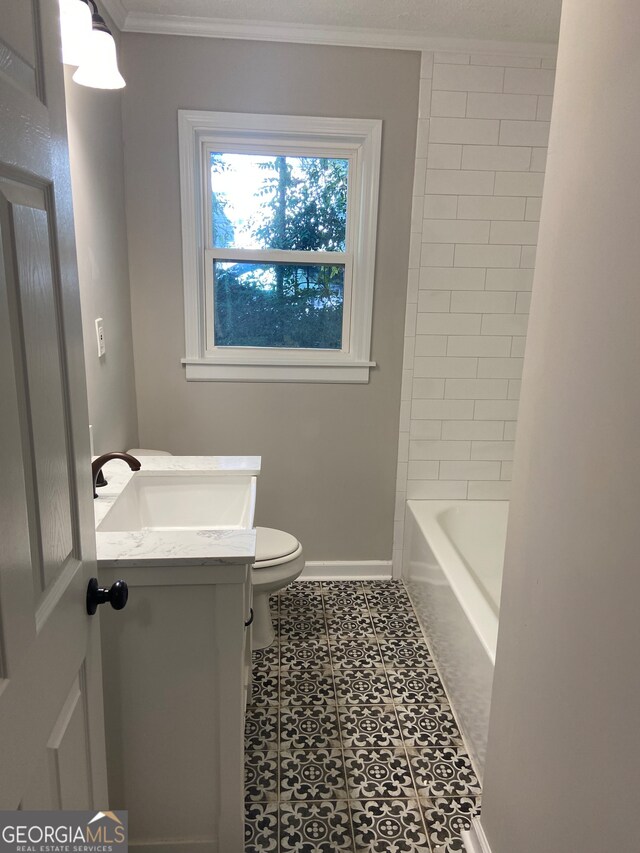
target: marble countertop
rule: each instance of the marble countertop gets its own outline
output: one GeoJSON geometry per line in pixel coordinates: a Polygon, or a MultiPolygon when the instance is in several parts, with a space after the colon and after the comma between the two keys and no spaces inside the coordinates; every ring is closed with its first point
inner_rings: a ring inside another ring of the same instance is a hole
{"type": "MultiPolygon", "coordinates": [[[[245,565],[255,561],[255,529],[247,530],[136,531],[112,532],[96,531],[97,561],[100,568],[128,566],[203,566],[235,563],[245,565]]],[[[255,476],[260,472],[261,458],[257,456],[140,456],[141,470],[158,472],[183,471],[214,472],[219,474],[255,476]]],[[[103,473],[109,484],[97,490],[98,498],[94,499],[95,525],[99,525],[133,474],[125,462],[114,460],[103,465],[103,473]]]]}

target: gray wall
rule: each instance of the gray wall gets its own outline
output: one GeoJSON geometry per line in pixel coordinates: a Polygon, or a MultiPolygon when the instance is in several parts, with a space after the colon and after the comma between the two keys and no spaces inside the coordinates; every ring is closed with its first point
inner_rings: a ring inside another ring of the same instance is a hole
{"type": "Polygon", "coordinates": [[[640,397],[638,393],[640,294],[640,157],[640,70],[637,35],[640,30],[640,7],[636,0],[591,0],[587,15],[583,0],[564,0],[555,94],[519,423],[481,822],[494,853],[562,853],[566,851],[631,853],[638,850],[640,681],[638,677],[640,577],[638,551],[640,500],[640,397]]]}
{"type": "Polygon", "coordinates": [[[309,560],[391,559],[410,213],[418,99],[419,53],[127,34],[123,35],[123,72],[128,81],[124,97],[125,175],[140,443],[182,454],[262,454],[264,469],[259,481],[257,524],[285,528],[301,538],[309,560]],[[384,126],[372,355],[378,364],[368,385],[235,383],[186,383],[180,362],[184,349],[177,114],[179,108],[347,117],[382,118],[384,126]]]}
{"type": "Polygon", "coordinates": [[[93,426],[95,453],[127,448],[137,444],[137,419],[134,376],[127,244],[125,218],[121,104],[122,92],[101,91],[77,85],[70,80],[74,69],[65,66],[65,84],[74,214],[78,261],[90,422],[93,426]],[[97,317],[104,318],[107,353],[98,360],[95,327],[97,317]]]}

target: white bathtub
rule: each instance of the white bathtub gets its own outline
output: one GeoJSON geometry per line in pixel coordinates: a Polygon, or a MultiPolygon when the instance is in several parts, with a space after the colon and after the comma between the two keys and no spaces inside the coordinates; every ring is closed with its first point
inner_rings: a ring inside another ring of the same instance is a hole
{"type": "Polygon", "coordinates": [[[403,560],[403,576],[422,626],[429,640],[438,667],[478,771],[483,773],[498,625],[498,618],[508,510],[508,501],[418,501],[410,500],[407,506],[403,560]]]}

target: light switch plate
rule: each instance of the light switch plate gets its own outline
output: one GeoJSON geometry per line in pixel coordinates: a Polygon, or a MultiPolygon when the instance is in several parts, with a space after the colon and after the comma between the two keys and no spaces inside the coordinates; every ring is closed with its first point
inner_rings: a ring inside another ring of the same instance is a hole
{"type": "Polygon", "coordinates": [[[99,358],[104,356],[106,352],[106,347],[104,331],[104,322],[102,318],[96,318],[95,323],[97,340],[98,356],[99,358]]]}

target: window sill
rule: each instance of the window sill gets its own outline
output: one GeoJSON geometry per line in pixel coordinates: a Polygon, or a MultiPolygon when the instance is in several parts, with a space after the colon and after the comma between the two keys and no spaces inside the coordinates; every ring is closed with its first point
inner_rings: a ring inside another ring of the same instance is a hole
{"type": "Polygon", "coordinates": [[[182,362],[185,366],[185,376],[187,381],[267,382],[336,383],[349,383],[366,384],[369,380],[369,371],[377,363],[370,361],[329,362],[289,361],[285,363],[237,361],[217,361],[206,359],[183,358],[182,362]]]}

